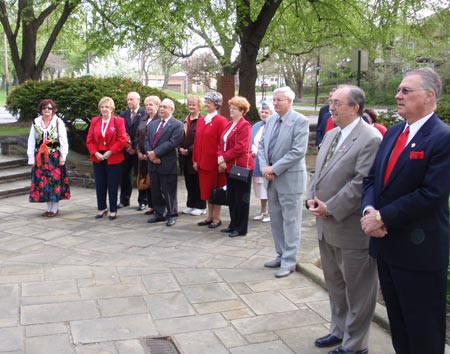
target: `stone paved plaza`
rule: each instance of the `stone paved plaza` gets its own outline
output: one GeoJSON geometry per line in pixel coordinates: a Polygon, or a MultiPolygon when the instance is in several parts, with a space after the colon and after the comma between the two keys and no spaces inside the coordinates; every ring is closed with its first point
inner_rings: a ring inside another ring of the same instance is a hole
{"type": "MultiPolygon", "coordinates": [[[[93,219],[96,212],[95,190],[72,187],[72,200],[61,202],[60,216],[53,218],[40,217],[45,205],[29,203],[27,195],[0,200],[0,353],[31,354],[141,354],[148,353],[142,344],[142,338],[170,336],[182,354],[293,354],[325,354],[331,349],[319,349],[313,346],[314,338],[328,334],[330,312],[327,292],[300,271],[286,278],[275,279],[274,271],[261,266],[274,255],[270,224],[250,220],[248,236],[231,239],[219,231],[197,226],[202,217],[180,215],[175,226],[167,227],[163,222],[152,226],[146,222],[148,217],[136,210],[136,191],[132,192],[132,206],[119,211],[117,220],[93,219]]],[[[313,219],[306,214],[303,223],[303,235],[299,261],[307,264],[317,259],[318,251],[313,219]]],[[[393,354],[389,333],[373,323],[369,349],[370,354],[393,354]]],[[[185,206],[184,181],[179,179],[179,209],[185,206]]],[[[253,198],[250,218],[259,211],[258,201],[253,198]]],[[[224,207],[222,214],[224,225],[228,222],[228,210],[224,207]]]]}

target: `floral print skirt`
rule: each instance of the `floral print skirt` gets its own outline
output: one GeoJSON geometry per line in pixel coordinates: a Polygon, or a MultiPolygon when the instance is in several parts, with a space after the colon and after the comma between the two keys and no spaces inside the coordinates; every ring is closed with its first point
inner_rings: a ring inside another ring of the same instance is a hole
{"type": "Polygon", "coordinates": [[[60,153],[57,149],[55,152],[50,152],[49,155],[48,162],[44,162],[42,156],[37,155],[36,159],[41,158],[42,163],[38,167],[36,163],[32,168],[31,175],[31,185],[29,201],[32,202],[57,202],[61,200],[66,200],[70,199],[69,179],[67,175],[66,166],[60,166],[59,161],[60,153]]]}

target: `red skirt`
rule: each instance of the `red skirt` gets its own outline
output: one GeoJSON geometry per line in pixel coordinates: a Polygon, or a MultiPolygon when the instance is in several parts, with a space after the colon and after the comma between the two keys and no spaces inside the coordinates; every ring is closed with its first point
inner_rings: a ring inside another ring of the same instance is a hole
{"type": "Polygon", "coordinates": [[[208,201],[211,193],[212,189],[216,187],[216,186],[221,187],[226,185],[226,178],[225,173],[218,173],[218,171],[212,171],[200,169],[198,171],[200,187],[200,198],[203,200],[208,201]]]}

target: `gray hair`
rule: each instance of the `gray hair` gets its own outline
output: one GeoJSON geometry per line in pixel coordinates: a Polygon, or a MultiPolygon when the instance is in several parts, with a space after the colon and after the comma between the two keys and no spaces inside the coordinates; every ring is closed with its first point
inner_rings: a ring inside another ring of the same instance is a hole
{"type": "Polygon", "coordinates": [[[431,68],[420,68],[414,70],[408,71],[405,75],[405,77],[412,75],[419,75],[421,78],[421,85],[423,89],[428,90],[432,90],[435,94],[435,101],[437,102],[441,96],[442,90],[442,82],[440,76],[431,68]]]}
{"type": "Polygon", "coordinates": [[[173,101],[170,99],[166,98],[162,100],[161,104],[164,103],[168,104],[173,110],[175,110],[175,106],[173,101]]]}
{"type": "Polygon", "coordinates": [[[136,92],[132,91],[134,92],[129,92],[127,96],[131,96],[138,99],[139,101],[141,98],[138,92],[136,92]]]}
{"type": "Polygon", "coordinates": [[[348,104],[352,106],[357,105],[359,106],[358,113],[361,117],[362,115],[364,110],[365,100],[365,94],[363,90],[359,87],[354,85],[340,85],[336,88],[340,89],[342,88],[346,88],[349,90],[348,95],[348,104]]]}
{"type": "Polygon", "coordinates": [[[293,102],[295,98],[295,94],[293,90],[290,87],[286,86],[285,87],[281,87],[276,89],[273,91],[273,95],[280,93],[285,95],[285,97],[289,99],[292,103],[293,102]]]}

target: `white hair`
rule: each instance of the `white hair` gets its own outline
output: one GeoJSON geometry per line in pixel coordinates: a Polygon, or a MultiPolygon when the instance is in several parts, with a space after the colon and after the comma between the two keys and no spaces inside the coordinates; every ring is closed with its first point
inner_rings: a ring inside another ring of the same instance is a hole
{"type": "Polygon", "coordinates": [[[280,93],[285,95],[287,99],[288,99],[292,102],[293,102],[295,98],[295,94],[293,90],[290,87],[286,86],[285,87],[281,87],[276,89],[273,91],[273,95],[280,93]]]}
{"type": "Polygon", "coordinates": [[[141,98],[138,92],[136,92],[132,91],[134,92],[129,92],[127,96],[131,96],[138,99],[139,101],[141,98]]]}
{"type": "Polygon", "coordinates": [[[163,103],[167,103],[174,111],[175,109],[175,105],[173,101],[170,99],[166,98],[162,100],[161,104],[163,103]]]}

